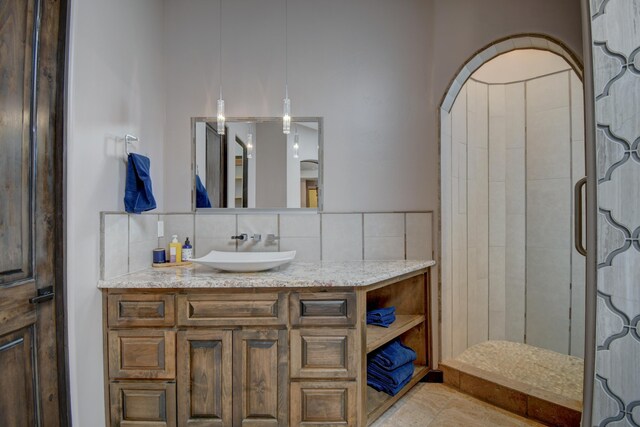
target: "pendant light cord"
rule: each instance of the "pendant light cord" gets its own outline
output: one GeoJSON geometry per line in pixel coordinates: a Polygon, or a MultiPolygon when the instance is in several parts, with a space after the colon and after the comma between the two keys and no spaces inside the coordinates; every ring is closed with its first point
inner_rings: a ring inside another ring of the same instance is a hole
{"type": "Polygon", "coordinates": [[[222,99],[222,80],[223,82],[222,75],[222,37],[223,33],[222,28],[222,6],[223,0],[220,0],[219,9],[219,71],[220,93],[220,99],[222,99]]]}
{"type": "Polygon", "coordinates": [[[285,84],[286,90],[288,93],[288,0],[285,0],[285,84]]]}

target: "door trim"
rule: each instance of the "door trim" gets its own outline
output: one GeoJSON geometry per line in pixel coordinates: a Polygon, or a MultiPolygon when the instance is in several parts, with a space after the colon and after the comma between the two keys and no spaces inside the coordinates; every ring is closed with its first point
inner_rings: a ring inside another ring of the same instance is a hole
{"type": "Polygon", "coordinates": [[[71,10],[69,0],[60,0],[60,6],[57,69],[57,98],[55,103],[56,119],[53,139],[54,149],[53,161],[54,167],[53,175],[55,192],[54,205],[55,238],[54,249],[60,256],[55,257],[54,271],[55,287],[55,295],[54,299],[56,318],[56,336],[58,383],[59,421],[61,426],[72,426],[70,397],[69,376],[68,323],[66,298],[67,292],[67,274],[66,261],[67,257],[66,232],[66,200],[67,176],[66,172],[67,122],[68,101],[66,95],[68,91],[68,79],[70,19],[71,10]]]}

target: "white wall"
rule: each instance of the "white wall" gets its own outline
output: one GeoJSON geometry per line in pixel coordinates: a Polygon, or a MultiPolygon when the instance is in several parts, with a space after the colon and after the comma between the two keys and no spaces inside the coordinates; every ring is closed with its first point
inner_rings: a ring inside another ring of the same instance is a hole
{"type": "MultiPolygon", "coordinates": [[[[67,150],[67,255],[67,304],[69,335],[69,358],[72,417],[74,426],[104,426],[104,407],[101,294],[96,287],[100,272],[100,211],[124,211],[123,201],[125,173],[123,143],[115,139],[131,132],[142,140],[134,149],[150,157],[154,192],[159,208],[163,207],[164,191],[163,154],[164,136],[164,80],[162,58],[162,3],[157,0],[85,0],[71,3],[70,54],[68,95],[67,150]]],[[[122,251],[127,255],[127,243],[122,241],[122,251]]]]}
{"type": "MultiPolygon", "coordinates": [[[[325,1],[300,0],[289,2],[289,91],[294,116],[323,116],[325,120],[325,176],[325,210],[334,211],[421,209],[435,209],[437,205],[436,147],[424,141],[430,130],[424,119],[429,107],[430,42],[429,3],[417,0],[394,2],[379,0],[325,1]],[[426,159],[431,159],[432,167],[424,167],[426,159]],[[380,170],[394,171],[381,175],[380,170]]],[[[189,210],[190,116],[215,116],[215,102],[218,96],[218,3],[207,0],[166,0],[166,68],[168,77],[167,132],[166,163],[181,165],[166,188],[167,210],[189,210]]],[[[284,91],[284,40],[283,3],[263,0],[224,2],[223,19],[223,82],[227,116],[280,116],[284,91]]]]}

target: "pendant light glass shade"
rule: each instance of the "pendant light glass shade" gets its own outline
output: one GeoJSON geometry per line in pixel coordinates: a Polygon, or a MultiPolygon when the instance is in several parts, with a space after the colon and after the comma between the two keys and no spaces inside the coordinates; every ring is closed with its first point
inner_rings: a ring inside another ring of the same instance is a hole
{"type": "Polygon", "coordinates": [[[299,136],[297,126],[295,128],[294,138],[293,151],[293,157],[297,159],[298,157],[299,159],[299,136]]]}
{"type": "Polygon", "coordinates": [[[285,90],[285,97],[283,100],[283,134],[290,134],[291,120],[291,104],[290,100],[288,96],[288,87],[285,90]]]}
{"type": "Polygon", "coordinates": [[[220,97],[217,102],[217,131],[219,135],[225,135],[225,120],[226,122],[225,113],[225,102],[222,96],[222,92],[220,92],[220,97]]]}
{"type": "Polygon", "coordinates": [[[248,132],[246,137],[247,143],[246,141],[247,155],[247,159],[252,159],[253,157],[253,135],[251,127],[251,125],[249,125],[249,127],[248,132]]]}

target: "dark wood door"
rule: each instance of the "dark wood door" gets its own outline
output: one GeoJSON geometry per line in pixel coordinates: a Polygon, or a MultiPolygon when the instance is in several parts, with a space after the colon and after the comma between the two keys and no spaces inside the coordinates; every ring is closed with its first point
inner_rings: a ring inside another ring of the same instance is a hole
{"type": "Polygon", "coordinates": [[[53,426],[67,423],[66,414],[66,390],[64,354],[62,277],[62,133],[62,103],[59,96],[64,68],[64,40],[66,24],[66,2],[53,0],[1,0],[0,6],[0,425],[5,427],[38,425],[53,426]]]}
{"type": "Polygon", "coordinates": [[[223,330],[178,331],[177,353],[178,413],[178,427],[223,427],[232,425],[232,331],[223,330]]]}
{"type": "Polygon", "coordinates": [[[287,425],[288,415],[288,389],[287,385],[288,371],[287,330],[240,330],[233,332],[233,426],[240,427],[282,427],[287,425]]]}

